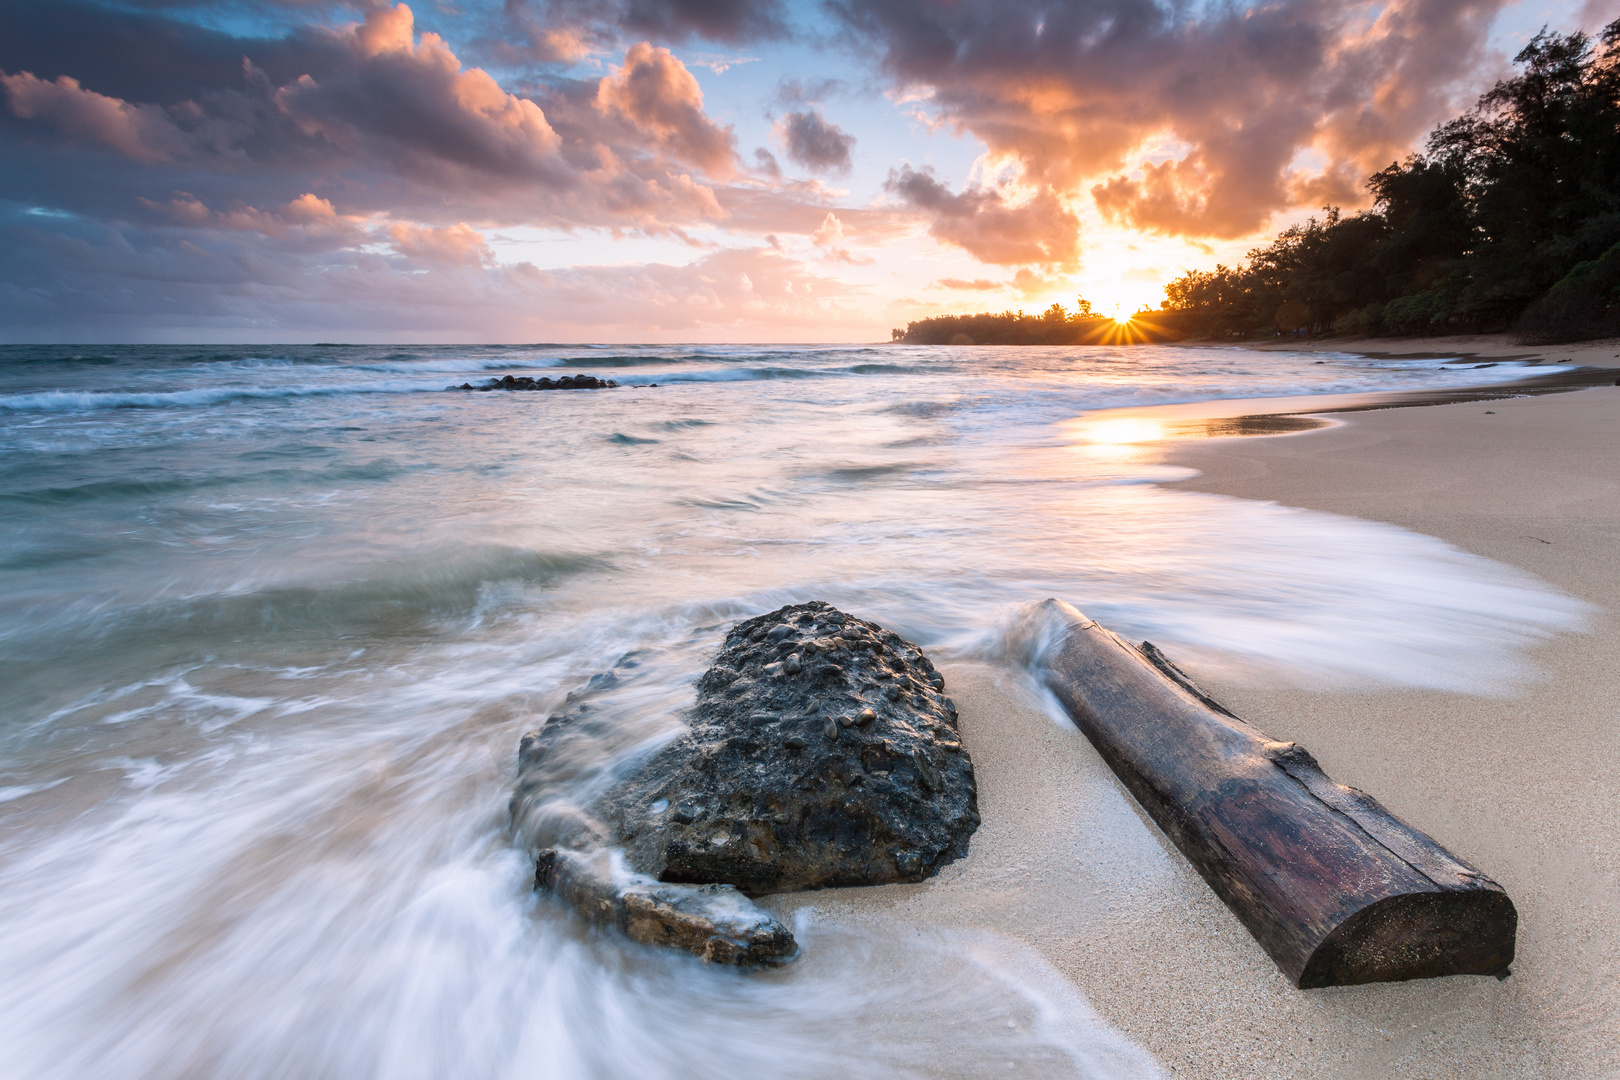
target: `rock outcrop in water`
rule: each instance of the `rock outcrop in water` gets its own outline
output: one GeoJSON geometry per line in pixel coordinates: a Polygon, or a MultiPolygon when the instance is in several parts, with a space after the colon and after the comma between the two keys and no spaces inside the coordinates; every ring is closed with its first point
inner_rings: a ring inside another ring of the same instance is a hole
{"type": "MultiPolygon", "coordinates": [[[[943,679],[917,647],[873,623],[846,615],[824,602],[791,606],[737,625],[699,684],[688,732],[661,749],[645,766],[576,815],[559,818],[553,807],[543,822],[534,808],[566,765],[568,740],[590,706],[582,702],[523,738],[512,811],[515,828],[540,851],[539,884],[553,886],[559,857],[571,868],[583,862],[556,849],[586,852],[601,844],[622,847],[628,870],[641,881],[705,886],[728,885],[751,895],[827,887],[920,881],[963,854],[979,821],[972,764],[957,735],[955,707],[943,692],[943,679]]],[[[670,914],[637,931],[623,915],[604,916],[640,940],[663,940],[721,960],[754,964],[792,951],[771,926],[739,916],[739,894],[718,895],[723,918],[710,918],[711,905],[696,895],[665,895],[670,914]],[[694,921],[729,926],[717,947],[694,921]]],[[[579,895],[615,895],[612,875],[600,868],[568,896],[583,908],[579,895]]]]}
{"type": "Polygon", "coordinates": [[[616,380],[599,378],[588,375],[566,375],[555,381],[548,377],[535,378],[527,376],[506,375],[500,378],[492,378],[477,387],[465,382],[457,386],[447,386],[445,390],[458,391],[525,391],[602,389],[615,388],[620,385],[616,380]]]}

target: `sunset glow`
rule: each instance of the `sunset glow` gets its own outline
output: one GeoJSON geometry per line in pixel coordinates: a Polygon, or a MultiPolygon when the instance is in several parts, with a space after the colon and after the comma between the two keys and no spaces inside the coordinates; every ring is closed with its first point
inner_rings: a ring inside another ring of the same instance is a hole
{"type": "Polygon", "coordinates": [[[189,340],[887,340],[890,329],[930,315],[1090,305],[1127,326],[1183,270],[1236,263],[1270,231],[1327,203],[1364,206],[1366,173],[1408,153],[1429,128],[1490,84],[1532,24],[1505,7],[1494,25],[1475,5],[1395,3],[1371,26],[1348,0],[1156,13],[1127,25],[1091,2],[876,0],[833,8],[760,0],[715,6],[660,0],[589,5],[566,2],[235,4],[206,0],[175,6],[72,0],[72,19],[51,19],[48,5],[13,6],[0,42],[0,137],[5,139],[3,336],[189,340]],[[1273,25],[1305,30],[1310,52],[1277,65],[1227,54],[1273,25]]]}

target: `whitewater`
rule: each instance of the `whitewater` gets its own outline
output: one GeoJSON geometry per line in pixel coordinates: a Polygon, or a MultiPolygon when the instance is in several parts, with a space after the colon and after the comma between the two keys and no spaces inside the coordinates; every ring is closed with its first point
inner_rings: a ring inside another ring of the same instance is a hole
{"type": "Polygon", "coordinates": [[[1074,420],[1111,408],[1199,401],[1478,385],[1523,373],[1443,362],[1231,349],[662,346],[0,347],[0,1047],[0,1078],[588,1078],[1158,1076],[1158,1065],[1107,1026],[1061,976],[1012,939],[915,927],[883,934],[801,915],[801,958],[777,972],[737,973],[591,931],[531,887],[534,869],[511,843],[504,815],[519,737],[600,672],[634,672],[622,727],[581,787],[607,782],[679,731],[697,677],[736,619],[820,598],[919,642],[936,661],[1014,665],[1030,604],[1057,595],[1118,630],[1251,678],[1501,692],[1523,677],[1530,645],[1583,624],[1582,605],[1519,572],[1394,526],[1155,486],[1185,474],[1137,447],[1090,439],[1074,420]],[[506,374],[590,373],[622,383],[605,392],[447,393],[444,387],[506,374]]]}

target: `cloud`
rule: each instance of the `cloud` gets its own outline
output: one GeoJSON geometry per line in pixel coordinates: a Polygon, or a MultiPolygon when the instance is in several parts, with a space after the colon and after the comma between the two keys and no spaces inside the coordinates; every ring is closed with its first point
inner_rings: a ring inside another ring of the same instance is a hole
{"type": "Polygon", "coordinates": [[[108,13],[112,32],[92,18],[81,42],[37,25],[26,34],[36,47],[41,70],[1,71],[0,157],[26,157],[28,167],[7,177],[14,197],[115,216],[154,191],[189,190],[211,205],[245,202],[260,206],[312,190],[351,213],[390,213],[449,226],[464,221],[665,231],[726,216],[707,179],[729,177],[734,167],[731,133],[706,116],[696,79],[667,50],[632,46],[623,65],[604,79],[561,79],[514,94],[481,68],[466,66],[442,38],[418,31],[409,5],[371,7],[359,22],[335,27],[302,26],[281,39],[238,39],[153,18],[108,13]],[[124,98],[91,83],[95,60],[115,53],[109,37],[124,35],[123,52],[140,54],[148,40],[171,68],[197,72],[195,92],[180,98],[174,77],[138,63],[110,64],[124,98]],[[114,153],[139,167],[109,170],[97,154],[114,153]]]}
{"type": "Polygon", "coordinates": [[[832,95],[843,92],[847,85],[841,80],[833,78],[810,80],[784,78],[779,80],[774,97],[779,104],[792,107],[817,104],[832,95]]]}
{"type": "Polygon", "coordinates": [[[762,147],[754,151],[756,169],[763,175],[772,179],[779,179],[782,175],[782,170],[775,156],[768,150],[762,147]]]}
{"type": "Polygon", "coordinates": [[[173,161],[178,157],[189,156],[186,136],[159,106],[134,104],[84,89],[76,79],[65,75],[48,82],[26,71],[15,74],[0,73],[0,78],[13,116],[50,123],[72,138],[103,144],[139,162],[173,161]]]}
{"type": "Polygon", "coordinates": [[[1027,297],[1042,294],[1069,288],[1070,282],[1064,278],[1041,275],[1027,268],[1021,268],[1015,273],[1011,286],[1027,297]]]}
{"type": "Polygon", "coordinates": [[[475,266],[494,265],[495,259],[483,236],[464,223],[442,228],[399,222],[392,225],[389,231],[393,248],[400,254],[416,262],[440,265],[470,265],[475,266]]]}
{"type": "Polygon", "coordinates": [[[999,191],[970,185],[959,194],[952,194],[927,167],[919,171],[907,165],[891,172],[885,188],[908,205],[931,215],[930,234],[939,240],[959,246],[983,262],[998,265],[1041,264],[1068,268],[1074,266],[1079,256],[1079,221],[1047,187],[1039,190],[1020,203],[1010,203],[999,191]]]}
{"type": "Polygon", "coordinates": [[[693,37],[729,42],[777,38],[785,35],[786,29],[781,4],[772,0],[627,0],[618,10],[620,23],[630,31],[677,41],[693,37]]]}
{"type": "MultiPolygon", "coordinates": [[[[812,271],[802,262],[762,247],[724,248],[690,262],[539,269],[527,263],[504,265],[492,262],[482,236],[465,224],[435,229],[404,222],[376,222],[362,236],[314,243],[296,226],[275,237],[244,231],[204,207],[208,226],[109,227],[67,220],[41,228],[19,216],[0,221],[0,308],[8,312],[0,333],[14,340],[53,334],[67,324],[87,340],[207,340],[248,336],[261,340],[331,339],[432,340],[845,340],[878,335],[859,289],[812,271]]],[[[291,220],[297,211],[284,207],[270,215],[291,220]]]]}
{"type": "Polygon", "coordinates": [[[834,212],[828,212],[822,223],[811,236],[812,241],[818,245],[824,245],[836,243],[844,238],[844,231],[841,219],[834,212]]]}
{"type": "Polygon", "coordinates": [[[364,243],[368,238],[366,218],[340,215],[328,200],[306,193],[282,205],[268,210],[246,204],[239,204],[226,211],[213,211],[200,199],[188,192],[177,191],[166,203],[140,198],[140,204],[160,219],[193,229],[247,231],[278,239],[299,238],[302,248],[325,250],[333,247],[364,243]]]}
{"type": "MultiPolygon", "coordinates": [[[[503,0],[499,17],[478,46],[498,63],[573,63],[591,54],[614,52],[638,38],[666,44],[682,44],[698,40],[734,46],[789,37],[790,31],[781,0],[503,0]]],[[[714,54],[688,60],[696,66],[711,66],[718,74],[733,64],[750,62],[753,58],[714,54]]]]}
{"type": "Polygon", "coordinates": [[[930,287],[934,287],[962,291],[993,291],[1000,290],[1006,287],[1005,283],[995,281],[987,279],[978,279],[968,280],[956,278],[943,278],[932,282],[930,287]]]}
{"type": "Polygon", "coordinates": [[[790,159],[815,171],[834,171],[847,173],[851,167],[850,151],[856,140],[836,125],[827,121],[817,108],[803,111],[787,113],[776,125],[776,131],[783,143],[790,159]]]}
{"type": "Polygon", "coordinates": [[[367,11],[364,21],[337,33],[356,61],[347,72],[321,81],[306,74],[274,91],[271,98],[303,135],[352,154],[365,153],[390,160],[401,173],[421,177],[438,186],[448,186],[473,175],[488,181],[566,186],[570,170],[559,159],[560,139],[536,102],[507,92],[486,72],[478,68],[463,70],[460,61],[436,33],[415,38],[411,8],[402,3],[367,11]]]}
{"type": "Polygon", "coordinates": [[[1026,182],[1065,195],[1094,189],[1104,212],[1117,222],[1163,233],[1232,237],[1259,230],[1275,210],[1325,197],[1355,198],[1364,175],[1406,152],[1414,140],[1478,89],[1491,21],[1506,0],[1395,0],[1376,8],[1351,0],[1274,0],[1254,7],[1163,5],[1147,0],[860,0],[829,0],[854,44],[874,48],[887,75],[902,91],[925,98],[944,121],[983,140],[994,155],[1018,162],[1026,182]]]}
{"type": "Polygon", "coordinates": [[[735,138],[730,127],[718,127],[703,111],[703,94],[695,77],[668,49],[641,42],[628,49],[623,64],[600,82],[597,99],[600,108],[623,115],[674,157],[696,164],[712,175],[728,179],[735,169],[735,138]]]}

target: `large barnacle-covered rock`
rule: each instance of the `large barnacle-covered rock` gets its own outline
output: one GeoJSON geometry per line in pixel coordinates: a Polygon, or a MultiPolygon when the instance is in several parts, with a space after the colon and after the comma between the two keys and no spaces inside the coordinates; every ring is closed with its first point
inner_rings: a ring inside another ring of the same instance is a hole
{"type": "Polygon", "coordinates": [[[728,882],[750,894],[921,880],[964,853],[979,819],[972,765],[956,731],[954,706],[944,694],[944,681],[920,649],[881,627],[816,601],[784,608],[737,625],[701,681],[690,732],[667,747],[638,774],[606,798],[598,813],[612,825],[634,868],[667,882],[728,882]]]}
{"type": "MultiPolygon", "coordinates": [[[[559,880],[556,867],[586,865],[557,852],[590,853],[604,847],[622,849],[626,868],[641,880],[665,883],[657,905],[633,904],[655,923],[663,911],[681,924],[631,935],[683,946],[714,959],[756,964],[792,955],[792,937],[734,892],[671,892],[681,886],[729,885],[749,895],[819,888],[922,880],[964,854],[979,819],[972,765],[956,731],[956,709],[944,692],[943,679],[920,649],[876,624],[847,615],[824,602],[790,606],[736,625],[699,685],[687,732],[663,747],[632,776],[604,790],[585,806],[570,805],[548,795],[592,756],[574,752],[574,744],[612,727],[588,692],[523,740],[511,810],[515,829],[541,860],[540,885],[559,880]],[[760,921],[745,935],[736,929],[756,914],[760,921]],[[703,913],[711,903],[724,907],[711,918],[703,913]],[[703,931],[705,918],[721,930],[703,931]]],[[[578,902],[589,893],[600,908],[615,892],[598,876],[591,887],[556,889],[578,902]]]]}

